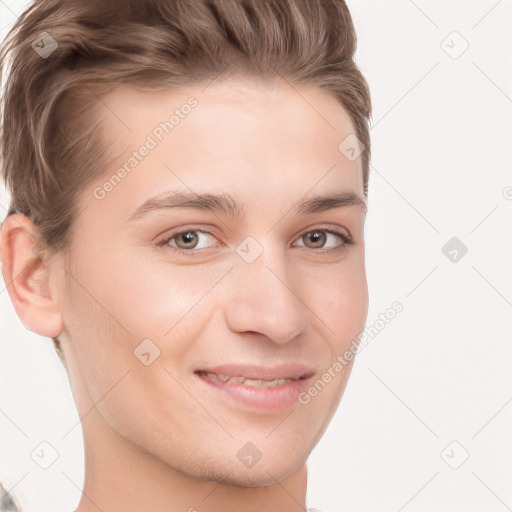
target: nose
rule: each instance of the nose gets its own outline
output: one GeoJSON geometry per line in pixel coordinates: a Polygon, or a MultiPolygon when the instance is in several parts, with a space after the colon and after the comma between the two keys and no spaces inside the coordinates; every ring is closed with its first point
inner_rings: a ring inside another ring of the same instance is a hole
{"type": "Polygon", "coordinates": [[[287,269],[283,258],[272,258],[265,250],[252,264],[240,260],[231,273],[230,288],[230,297],[225,307],[225,317],[227,325],[233,332],[242,333],[259,333],[275,343],[285,344],[305,332],[308,326],[308,316],[304,298],[300,296],[296,281],[287,269]]]}

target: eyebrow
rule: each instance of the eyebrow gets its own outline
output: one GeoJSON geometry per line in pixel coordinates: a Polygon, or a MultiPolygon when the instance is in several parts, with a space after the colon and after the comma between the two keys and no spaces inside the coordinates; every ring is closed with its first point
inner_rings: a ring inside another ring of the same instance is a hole
{"type": "MultiPolygon", "coordinates": [[[[169,191],[147,199],[134,213],[128,221],[139,219],[154,211],[175,208],[191,208],[220,213],[238,220],[243,219],[245,212],[244,205],[228,193],[213,194],[209,193],[197,194],[192,192],[178,191],[169,191]]],[[[296,215],[301,216],[325,211],[342,207],[359,207],[367,212],[367,203],[361,196],[351,191],[341,191],[305,199],[300,199],[291,204],[290,210],[296,215]]]]}

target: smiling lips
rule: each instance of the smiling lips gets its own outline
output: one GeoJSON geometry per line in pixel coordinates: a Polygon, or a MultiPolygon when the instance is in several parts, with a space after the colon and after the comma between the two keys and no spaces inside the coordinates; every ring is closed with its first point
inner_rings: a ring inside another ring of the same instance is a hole
{"type": "Polygon", "coordinates": [[[284,378],[271,380],[255,379],[250,379],[246,377],[242,376],[232,376],[225,374],[218,374],[207,372],[199,372],[211,379],[214,379],[223,382],[230,382],[239,383],[250,386],[274,387],[300,379],[294,378],[284,378]]]}
{"type": "Polygon", "coordinates": [[[311,367],[298,363],[282,363],[271,367],[267,367],[244,364],[227,364],[201,369],[195,372],[204,375],[209,378],[224,382],[242,383],[249,386],[273,386],[285,384],[285,383],[310,377],[314,372],[311,367]]]}
{"type": "Polygon", "coordinates": [[[270,414],[282,411],[296,404],[298,395],[308,387],[311,378],[315,372],[311,368],[301,364],[293,364],[289,363],[269,368],[247,365],[223,365],[195,371],[201,382],[207,385],[211,393],[237,408],[261,414],[270,414]]]}

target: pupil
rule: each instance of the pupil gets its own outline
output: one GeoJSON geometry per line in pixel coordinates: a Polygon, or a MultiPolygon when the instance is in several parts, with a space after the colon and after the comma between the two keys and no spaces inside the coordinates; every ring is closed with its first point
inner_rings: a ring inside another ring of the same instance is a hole
{"type": "Polygon", "coordinates": [[[191,232],[186,232],[181,235],[182,239],[185,240],[185,244],[192,242],[195,237],[194,236],[191,232]]]}
{"type": "MultiPolygon", "coordinates": [[[[325,237],[325,234],[322,232],[314,232],[310,234],[310,238],[314,239],[313,240],[313,243],[318,243],[318,240],[322,241],[322,237],[325,237]]],[[[321,243],[320,245],[322,245],[321,243]]]]}

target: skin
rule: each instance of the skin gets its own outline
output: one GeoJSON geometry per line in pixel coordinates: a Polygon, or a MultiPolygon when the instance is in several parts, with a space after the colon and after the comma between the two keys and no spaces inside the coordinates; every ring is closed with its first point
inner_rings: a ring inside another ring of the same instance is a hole
{"type": "Polygon", "coordinates": [[[245,78],[198,87],[147,93],[123,85],[103,99],[108,108],[97,109],[114,157],[107,169],[82,191],[69,249],[43,261],[33,252],[36,228],[23,214],[8,217],[2,227],[2,271],[15,311],[26,328],[45,337],[60,336],[67,363],[70,382],[82,425],[85,451],[85,482],[77,512],[193,511],[302,512],[306,504],[307,458],[327,427],[344,392],[354,360],[305,406],[297,402],[282,412],[260,414],[243,409],[203,384],[193,372],[199,367],[225,363],[252,363],[264,366],[283,361],[303,361],[314,369],[316,381],[364,328],[368,310],[364,244],[365,207],[347,206],[299,217],[290,213],[291,202],[313,195],[348,189],[364,199],[361,158],[349,162],[337,147],[354,129],[347,114],[334,98],[312,85],[291,85],[282,79],[268,87],[245,78]],[[162,210],[135,221],[127,221],[138,206],[151,196],[173,189],[197,192],[230,192],[246,206],[245,220],[235,220],[223,214],[192,209],[162,210]],[[94,198],[94,188],[102,185],[170,112],[184,104],[193,95],[199,103],[102,201],[94,198]],[[177,254],[172,248],[188,246],[177,238],[165,248],[155,245],[178,227],[199,230],[197,243],[207,248],[195,256],[177,254]],[[322,246],[343,248],[323,255],[305,234],[325,226],[350,235],[355,244],[346,245],[334,235],[328,235],[322,246]],[[147,337],[162,351],[152,365],[144,366],[134,355],[133,350],[147,337]],[[234,250],[249,235],[264,248],[261,255],[249,265],[234,250]],[[263,454],[253,467],[244,466],[235,454],[249,441],[263,454]]]}

